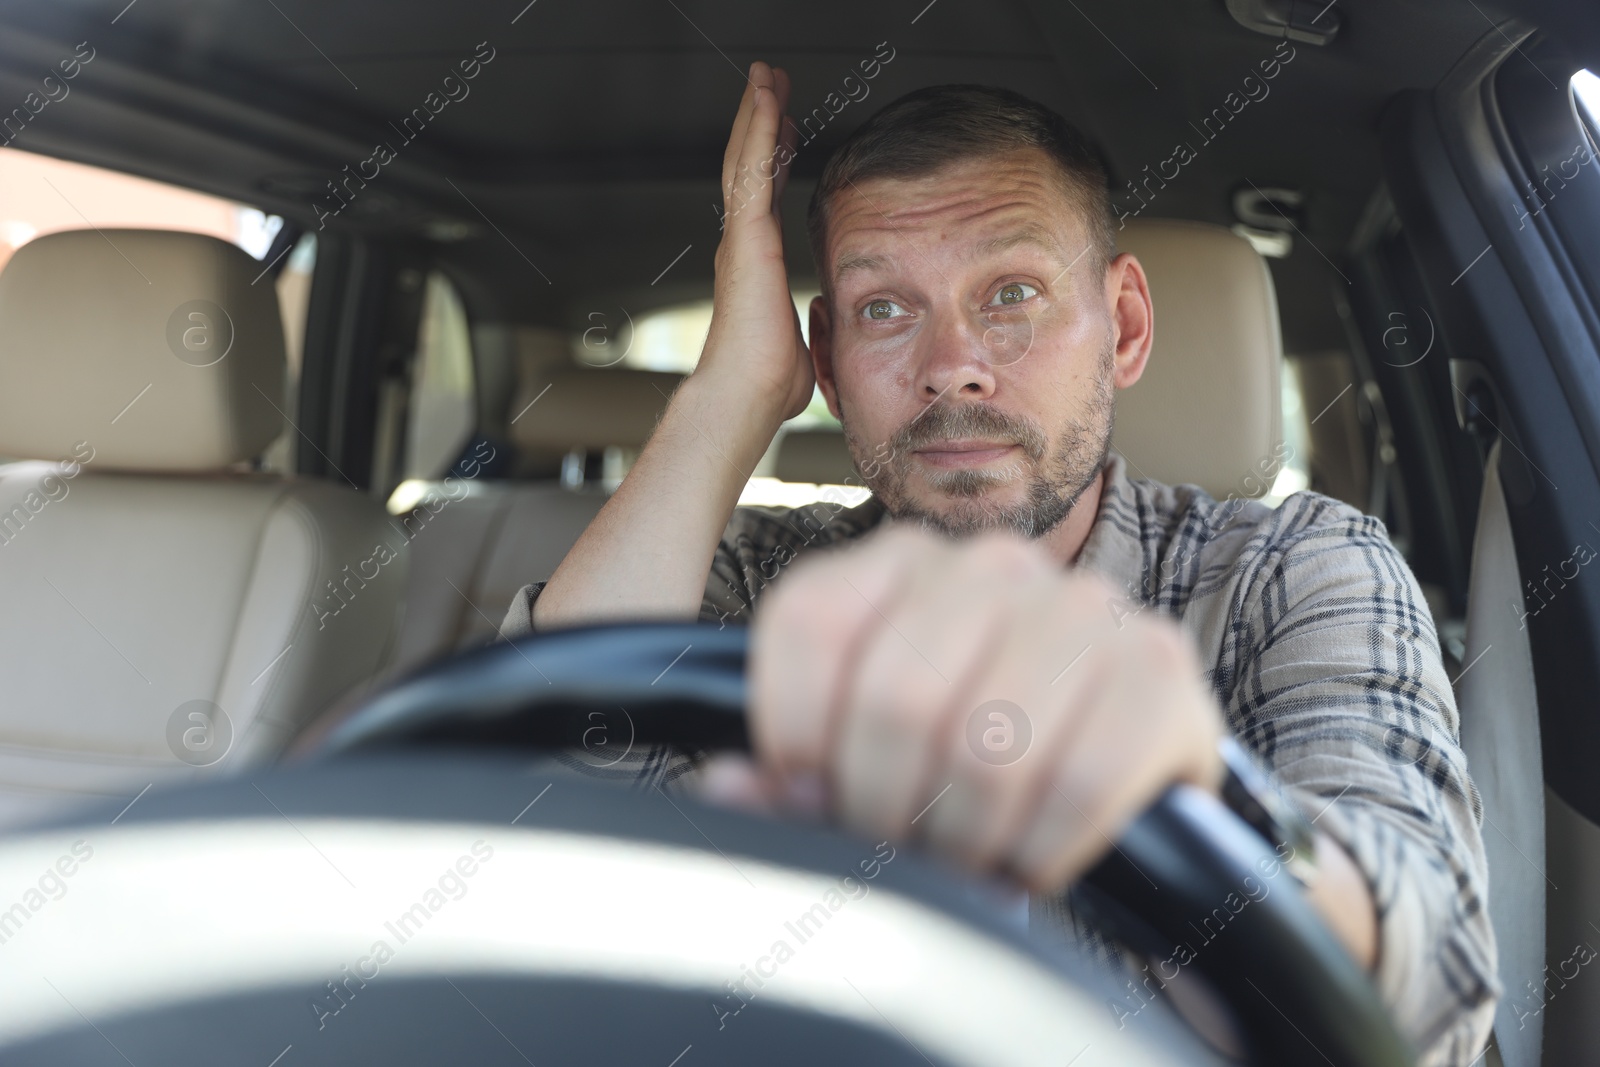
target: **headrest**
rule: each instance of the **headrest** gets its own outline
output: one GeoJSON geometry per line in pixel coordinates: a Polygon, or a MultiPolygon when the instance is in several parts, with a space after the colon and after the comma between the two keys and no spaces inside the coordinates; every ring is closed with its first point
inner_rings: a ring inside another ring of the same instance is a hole
{"type": "Polygon", "coordinates": [[[157,230],[92,229],[48,234],[21,247],[0,273],[0,456],[53,459],[74,454],[81,441],[93,449],[95,468],[183,471],[214,470],[259,455],[282,430],[285,353],[277,296],[270,278],[259,280],[262,265],[237,247],[210,236],[157,230]]]}
{"type": "Polygon", "coordinates": [[[1181,220],[1133,220],[1117,235],[1119,251],[1132,253],[1145,268],[1155,312],[1154,345],[1140,381],[1117,393],[1113,445],[1128,461],[1130,474],[1170,484],[1196,483],[1217,498],[1258,496],[1269,488],[1277,469],[1282,436],[1280,374],[1282,360],[1281,337],[1274,286],[1263,258],[1242,238],[1216,225],[1181,220]]]}
{"type": "Polygon", "coordinates": [[[675,373],[616,368],[599,369],[565,368],[529,381],[512,405],[511,436],[518,448],[567,451],[573,449],[602,449],[609,446],[642,447],[684,375],[675,373]]]}

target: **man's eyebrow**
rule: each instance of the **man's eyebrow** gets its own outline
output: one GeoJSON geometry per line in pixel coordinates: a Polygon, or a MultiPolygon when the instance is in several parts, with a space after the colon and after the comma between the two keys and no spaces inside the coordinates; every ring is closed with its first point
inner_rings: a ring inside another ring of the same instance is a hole
{"type": "Polygon", "coordinates": [[[974,251],[975,256],[989,255],[1009,250],[1022,245],[1034,245],[1056,255],[1060,254],[1060,243],[1049,229],[1037,223],[1029,223],[1015,231],[992,239],[976,247],[974,251]]]}
{"type": "Polygon", "coordinates": [[[859,253],[847,253],[838,260],[834,269],[834,280],[836,284],[849,273],[875,270],[883,267],[886,261],[883,257],[859,253]]]}

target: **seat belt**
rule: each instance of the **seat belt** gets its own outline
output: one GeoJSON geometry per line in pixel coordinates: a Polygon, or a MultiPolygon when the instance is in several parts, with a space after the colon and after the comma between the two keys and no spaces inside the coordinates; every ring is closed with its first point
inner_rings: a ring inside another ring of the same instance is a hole
{"type": "Polygon", "coordinates": [[[1457,683],[1461,743],[1484,807],[1483,837],[1490,875],[1488,910],[1496,937],[1503,994],[1495,1015],[1494,1038],[1506,1067],[1539,1067],[1542,1049],[1542,984],[1545,961],[1546,910],[1544,794],[1540,726],[1522,586],[1499,466],[1502,441],[1497,437],[1488,455],[1472,554],[1468,596],[1465,668],[1457,683]]]}

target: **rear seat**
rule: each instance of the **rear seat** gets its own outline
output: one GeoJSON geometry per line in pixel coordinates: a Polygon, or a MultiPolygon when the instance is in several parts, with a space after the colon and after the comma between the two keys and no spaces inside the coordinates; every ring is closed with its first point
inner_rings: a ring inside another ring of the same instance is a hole
{"type": "MultiPolygon", "coordinates": [[[[606,501],[609,492],[593,482],[571,487],[558,480],[519,482],[448,478],[424,485],[422,501],[398,521],[407,528],[411,557],[404,623],[390,669],[402,670],[493,637],[519,587],[548,577],[606,501]]],[[[533,452],[580,450],[595,454],[608,447],[641,448],[682,376],[670,373],[617,369],[573,369],[562,371],[524,393],[538,399],[511,423],[515,446],[533,452]]]]}

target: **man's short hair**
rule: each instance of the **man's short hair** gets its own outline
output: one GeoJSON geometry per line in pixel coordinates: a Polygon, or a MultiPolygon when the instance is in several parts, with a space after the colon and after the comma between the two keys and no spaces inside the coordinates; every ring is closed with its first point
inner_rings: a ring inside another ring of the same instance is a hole
{"type": "Polygon", "coordinates": [[[892,101],[851,134],[829,158],[808,207],[808,235],[823,288],[829,288],[829,265],[824,261],[828,203],[840,190],[869,179],[921,177],[953,163],[1027,149],[1039,149],[1057,164],[1064,190],[1085,223],[1091,247],[1091,267],[1095,260],[1102,271],[1116,254],[1114,218],[1106,166],[1088,138],[1056,112],[1014,91],[984,85],[952,84],[919,89],[892,101]]]}

